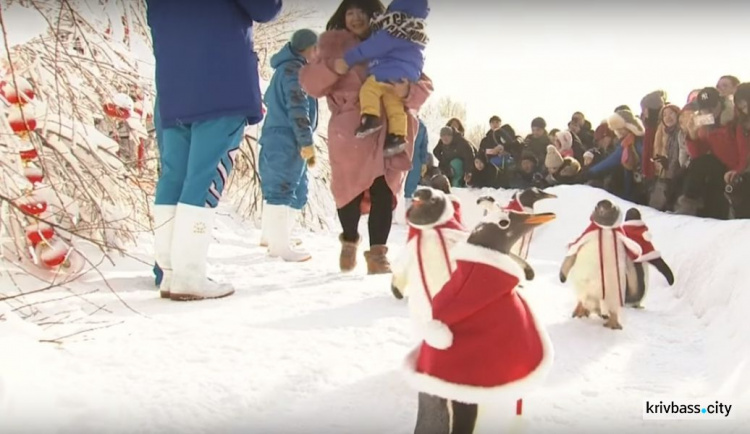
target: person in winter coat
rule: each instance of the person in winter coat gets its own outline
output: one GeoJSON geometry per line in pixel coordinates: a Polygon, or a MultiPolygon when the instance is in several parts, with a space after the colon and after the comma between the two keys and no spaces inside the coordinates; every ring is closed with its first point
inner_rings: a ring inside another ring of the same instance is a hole
{"type": "Polygon", "coordinates": [[[621,167],[623,173],[623,185],[622,198],[637,203],[639,198],[638,191],[640,176],[640,154],[642,150],[642,138],[645,133],[645,129],[640,119],[631,112],[626,110],[620,110],[611,115],[607,120],[608,126],[616,135],[619,142],[614,151],[602,161],[586,170],[587,178],[603,176],[621,167]]]}
{"type": "Polygon", "coordinates": [[[725,194],[730,206],[730,218],[737,219],[750,219],[750,100],[750,83],[742,83],[737,88],[734,94],[734,99],[736,114],[735,124],[733,137],[736,143],[738,155],[738,162],[737,169],[729,171],[725,174],[724,179],[726,183],[725,194]]]}
{"type": "Polygon", "coordinates": [[[698,95],[695,102],[701,114],[693,117],[686,143],[691,160],[686,172],[683,193],[678,199],[675,209],[675,213],[721,219],[727,218],[729,209],[723,193],[725,187],[724,176],[727,171],[740,169],[736,143],[732,138],[734,122],[734,106],[726,99],[721,97],[717,89],[712,87],[706,87],[698,95]]]}
{"type": "Polygon", "coordinates": [[[390,156],[404,151],[406,146],[407,120],[403,99],[394,93],[390,83],[405,81],[413,83],[420,79],[425,60],[424,52],[428,39],[425,32],[425,20],[429,13],[428,0],[392,0],[385,13],[374,18],[372,25],[373,35],[347,51],[343,58],[334,64],[337,72],[344,75],[355,64],[368,62],[369,75],[360,89],[359,97],[362,118],[356,132],[359,138],[370,135],[382,127],[381,117],[381,101],[388,119],[384,155],[390,156]]]}
{"type": "Polygon", "coordinates": [[[492,116],[489,121],[490,128],[489,130],[479,144],[479,153],[486,155],[489,161],[492,162],[493,157],[498,156],[506,151],[505,146],[513,141],[514,141],[514,134],[512,135],[506,130],[502,129],[502,122],[499,116],[492,116]]]}
{"type": "Polygon", "coordinates": [[[662,90],[657,90],[643,97],[640,104],[642,112],[641,117],[645,130],[643,141],[643,148],[640,172],[644,180],[650,187],[655,177],[654,158],[653,148],[656,132],[661,122],[660,115],[662,109],[666,103],[666,93],[662,90]]]}
{"type": "Polygon", "coordinates": [[[510,189],[525,189],[535,187],[542,189],[547,187],[549,185],[545,182],[543,172],[539,166],[539,161],[536,157],[536,155],[530,152],[527,152],[522,155],[519,165],[513,173],[510,183],[510,189]]]}
{"type": "Polygon", "coordinates": [[[415,139],[414,152],[412,163],[412,168],[409,172],[405,181],[404,192],[404,196],[407,201],[407,209],[408,207],[408,202],[418,187],[422,178],[424,177],[428,169],[429,141],[427,130],[425,125],[421,119],[419,119],[419,126],[417,135],[415,139]]]}
{"type": "Polygon", "coordinates": [[[407,114],[406,151],[388,158],[383,154],[387,128],[362,139],[355,137],[355,131],[360,122],[360,105],[356,96],[367,77],[366,65],[358,64],[341,75],[334,70],[335,59],[341,59],[348,50],[371,36],[370,19],[386,10],[379,0],[343,0],[327,24],[326,31],[319,36],[318,57],[300,70],[300,84],[309,95],[318,98],[326,97],[331,114],[327,132],[331,175],[331,188],[342,230],[340,237],[341,247],[339,266],[343,273],[356,269],[358,247],[360,242],[359,225],[362,214],[369,214],[368,232],[370,248],[365,253],[368,274],[388,274],[391,270],[387,255],[389,237],[395,208],[407,174],[412,167],[412,157],[419,123],[412,112],[417,112],[432,92],[432,81],[423,74],[415,83],[403,82],[393,84],[393,91],[402,98],[407,114]]]}
{"type": "MultiPolygon", "coordinates": [[[[256,124],[263,119],[257,55],[253,52],[252,33],[254,22],[270,22],[279,14],[282,4],[281,0],[218,0],[210,2],[189,2],[170,0],[147,0],[147,17],[152,35],[156,67],[156,86],[159,97],[158,109],[163,130],[160,159],[162,171],[156,187],[154,212],[155,224],[155,258],[164,273],[159,291],[173,300],[195,300],[224,297],[235,293],[231,286],[206,279],[206,260],[215,214],[216,201],[212,200],[210,190],[220,163],[238,150],[246,124],[256,124]]],[[[222,174],[225,180],[231,166],[222,174]]]]}
{"type": "Polygon", "coordinates": [[[433,154],[438,161],[438,166],[441,172],[447,176],[451,181],[451,186],[456,187],[465,187],[465,176],[471,169],[474,165],[474,149],[468,141],[451,127],[442,127],[440,134],[441,136],[440,141],[433,150],[433,154]]]}
{"type": "Polygon", "coordinates": [[[740,80],[736,77],[731,75],[723,75],[717,82],[716,87],[719,93],[722,98],[728,98],[732,99],[737,89],[740,84],[740,80]]]}
{"type": "Polygon", "coordinates": [[[526,151],[533,153],[537,160],[542,160],[546,157],[547,148],[552,142],[550,141],[549,134],[546,129],[547,123],[542,117],[533,118],[531,125],[531,133],[524,139],[524,147],[526,151]]]}
{"type": "Polygon", "coordinates": [[[588,150],[594,147],[594,132],[592,129],[592,124],[587,120],[582,112],[575,112],[572,117],[569,125],[569,129],[579,140],[583,149],[583,151],[588,150]]]}
{"type": "Polygon", "coordinates": [[[291,246],[290,236],[295,216],[307,205],[308,193],[308,164],[314,164],[315,149],[313,136],[318,120],[318,104],[316,99],[309,96],[302,89],[299,82],[299,70],[313,58],[316,52],[317,34],[308,29],[302,29],[295,32],[288,43],[283,46],[280,51],[271,57],[270,62],[274,72],[264,96],[267,111],[259,140],[259,172],[262,192],[266,203],[262,215],[262,229],[267,237],[269,255],[291,262],[302,262],[312,257],[305,249],[291,246]]]}
{"type": "Polygon", "coordinates": [[[655,135],[653,148],[654,164],[657,180],[650,194],[649,201],[649,206],[660,211],[672,210],[679,192],[678,188],[681,184],[683,168],[680,164],[680,154],[685,138],[684,132],[680,128],[678,121],[681,109],[675,105],[667,104],[660,113],[660,123],[655,135]]]}
{"type": "Polygon", "coordinates": [[[575,154],[573,150],[573,137],[570,131],[561,131],[557,133],[554,144],[560,154],[563,158],[567,157],[571,157],[575,158],[575,154]]]}
{"type": "Polygon", "coordinates": [[[471,171],[467,173],[465,181],[467,186],[473,188],[499,188],[499,179],[498,168],[488,162],[485,155],[477,154],[474,160],[474,165],[471,171]]]}

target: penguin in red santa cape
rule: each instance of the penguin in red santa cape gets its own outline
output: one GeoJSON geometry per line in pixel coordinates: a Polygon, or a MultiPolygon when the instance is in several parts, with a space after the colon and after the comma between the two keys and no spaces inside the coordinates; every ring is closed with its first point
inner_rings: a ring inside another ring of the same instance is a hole
{"type": "Polygon", "coordinates": [[[648,227],[643,220],[639,211],[635,208],[630,208],[626,213],[622,227],[627,237],[640,244],[642,255],[634,260],[627,258],[627,290],[625,304],[638,309],[642,308],[642,302],[647,292],[649,283],[649,270],[645,263],[653,265],[664,277],[671,287],[674,283],[674,276],[671,269],[661,256],[660,252],[656,250],[652,242],[652,237],[648,227]]]}
{"type": "Polygon", "coordinates": [[[425,330],[425,340],[406,357],[404,366],[407,382],[420,392],[415,434],[447,433],[454,434],[482,431],[503,432],[499,426],[507,418],[495,411],[482,411],[485,405],[507,404],[516,406],[516,415],[521,415],[521,398],[542,384],[551,368],[553,360],[553,347],[545,329],[516,288],[524,278],[523,269],[507,254],[513,244],[528,231],[555,218],[553,213],[536,214],[510,213],[495,222],[481,222],[471,233],[466,241],[457,245],[452,254],[458,265],[450,279],[432,301],[432,318],[425,330]]]}
{"type": "Polygon", "coordinates": [[[410,314],[418,339],[422,340],[422,328],[431,318],[431,301],[449,279],[456,266],[450,252],[455,245],[468,237],[468,232],[462,224],[454,206],[454,202],[444,192],[428,187],[421,187],[414,194],[406,216],[409,231],[407,244],[398,259],[392,266],[393,277],[391,285],[393,294],[398,298],[407,297],[410,314]]]}
{"type": "Polygon", "coordinates": [[[576,290],[578,302],[572,316],[576,318],[587,317],[592,311],[600,314],[606,321],[604,326],[613,329],[623,329],[620,323],[621,309],[624,304],[626,285],[627,258],[634,260],[641,256],[641,249],[638,243],[628,238],[621,226],[622,214],[619,207],[608,200],[602,200],[596,206],[591,216],[591,222],[581,236],[569,245],[569,249],[560,271],[560,281],[564,283],[570,278],[576,290]]]}

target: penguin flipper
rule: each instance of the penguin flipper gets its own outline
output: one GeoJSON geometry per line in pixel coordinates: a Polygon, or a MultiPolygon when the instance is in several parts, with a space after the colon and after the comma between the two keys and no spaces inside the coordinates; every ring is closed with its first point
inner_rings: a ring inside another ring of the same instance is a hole
{"type": "Polygon", "coordinates": [[[673,273],[671,269],[665,261],[661,258],[657,258],[648,262],[652,265],[664,276],[670,286],[674,285],[674,277],[673,273]]]}
{"type": "Polygon", "coordinates": [[[525,276],[526,280],[530,281],[534,279],[535,273],[532,267],[522,258],[512,253],[507,254],[523,269],[525,276]]]}
{"type": "Polygon", "coordinates": [[[568,275],[570,271],[573,267],[576,261],[577,255],[573,254],[566,257],[563,262],[559,274],[560,282],[565,283],[567,279],[568,275]]]}

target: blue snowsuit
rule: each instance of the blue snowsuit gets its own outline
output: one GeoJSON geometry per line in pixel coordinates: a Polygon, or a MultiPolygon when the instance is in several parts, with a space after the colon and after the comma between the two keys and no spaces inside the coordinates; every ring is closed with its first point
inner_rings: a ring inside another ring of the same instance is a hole
{"type": "MultiPolygon", "coordinates": [[[[424,50],[423,46],[407,39],[394,36],[384,29],[379,29],[369,38],[350,50],[345,54],[344,59],[349,66],[369,60],[368,67],[369,75],[373,75],[378,82],[394,82],[406,79],[415,83],[421,76],[425,61],[424,50]]],[[[428,0],[393,0],[387,8],[386,15],[391,12],[400,12],[415,18],[425,19],[429,13],[428,0]]]]}
{"type": "Polygon", "coordinates": [[[299,211],[306,205],[308,197],[308,188],[307,165],[300,155],[300,148],[314,144],[313,133],[317,129],[318,117],[318,100],[308,96],[301,87],[299,81],[299,71],[306,62],[305,58],[293,50],[290,44],[286,45],[270,59],[274,72],[264,97],[267,110],[260,137],[259,173],[263,197],[269,205],[288,206],[299,211]]]}
{"type": "Polygon", "coordinates": [[[160,148],[161,174],[157,184],[155,203],[159,205],[175,205],[179,203],[202,207],[216,207],[231,170],[233,156],[238,150],[246,125],[262,121],[262,114],[257,55],[253,52],[252,33],[253,21],[266,22],[275,18],[281,7],[281,0],[216,0],[209,2],[198,0],[148,0],[148,21],[151,28],[156,64],[156,82],[159,99],[158,109],[162,128],[160,148]]]}
{"type": "Polygon", "coordinates": [[[429,154],[428,145],[428,136],[426,127],[420,118],[418,132],[415,139],[413,160],[412,168],[409,172],[405,180],[404,193],[404,198],[411,198],[418,187],[421,177],[421,169],[424,164],[427,164],[429,154]]]}

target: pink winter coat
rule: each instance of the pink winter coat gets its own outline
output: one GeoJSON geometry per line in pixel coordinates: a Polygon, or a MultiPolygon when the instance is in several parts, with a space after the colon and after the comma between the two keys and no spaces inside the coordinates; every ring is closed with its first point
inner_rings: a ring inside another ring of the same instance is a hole
{"type": "MultiPolygon", "coordinates": [[[[412,112],[408,114],[407,151],[388,159],[382,155],[387,129],[387,119],[383,116],[384,127],[377,133],[363,139],[356,138],[355,133],[360,121],[359,91],[366,78],[366,64],[355,65],[348,73],[340,76],[333,71],[333,61],[337,58],[342,58],[346,51],[359,43],[358,37],[345,30],[332,30],[320,34],[318,58],[301,69],[299,78],[301,86],[310,95],[317,98],[326,97],[331,114],[328,129],[328,148],[332,175],[331,188],[337,208],[341,208],[365,191],[362,209],[363,214],[369,213],[369,188],[375,179],[384,175],[387,183],[394,195],[394,208],[408,171],[411,170],[415,136],[418,130],[418,121],[412,112]]],[[[432,93],[432,82],[424,76],[418,83],[412,83],[405,105],[408,110],[417,111],[432,93]]]]}

